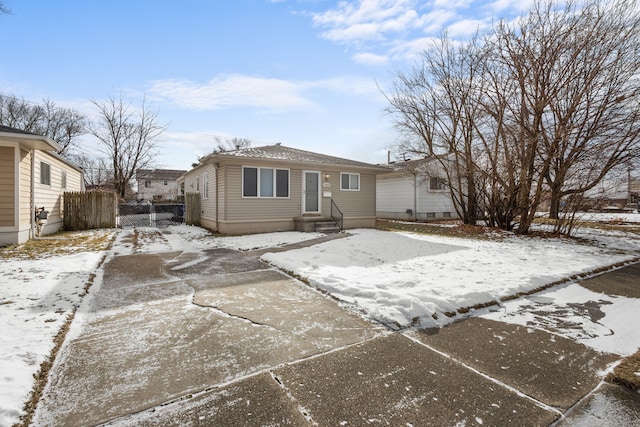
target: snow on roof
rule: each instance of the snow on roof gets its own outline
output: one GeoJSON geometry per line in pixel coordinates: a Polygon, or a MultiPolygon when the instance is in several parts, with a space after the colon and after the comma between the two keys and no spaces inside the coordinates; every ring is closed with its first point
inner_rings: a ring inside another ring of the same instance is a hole
{"type": "Polygon", "coordinates": [[[254,159],[286,160],[295,162],[357,167],[380,168],[380,167],[372,164],[331,156],[284,146],[280,144],[276,144],[258,147],[253,147],[232,151],[213,154],[204,159],[205,161],[211,159],[219,159],[227,157],[238,157],[254,159]]]}

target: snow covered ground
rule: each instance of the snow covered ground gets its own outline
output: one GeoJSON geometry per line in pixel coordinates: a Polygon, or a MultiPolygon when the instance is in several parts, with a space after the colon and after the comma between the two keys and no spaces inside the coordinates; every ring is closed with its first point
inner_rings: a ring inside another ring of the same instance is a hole
{"type": "MultiPolygon", "coordinates": [[[[616,231],[585,229],[580,230],[580,236],[592,241],[589,245],[566,239],[522,238],[508,235],[500,240],[476,240],[362,229],[349,231],[353,235],[306,248],[262,255],[263,260],[305,278],[312,285],[327,291],[370,318],[395,327],[419,326],[424,327],[439,326],[455,320],[444,313],[534,289],[578,273],[583,273],[640,256],[640,236],[616,231]]],[[[80,302],[89,277],[106,254],[102,252],[82,252],[68,255],[47,257],[35,260],[3,259],[0,263],[0,333],[4,337],[0,350],[0,426],[9,426],[17,422],[33,384],[33,377],[53,347],[53,338],[67,317],[80,302]]],[[[640,333],[628,325],[640,325],[640,304],[633,299],[606,297],[566,283],[536,295],[502,304],[498,311],[485,309],[470,313],[521,324],[537,320],[523,310],[524,305],[544,302],[562,316],[563,308],[571,303],[607,299],[604,319],[588,324],[579,332],[566,332],[596,348],[621,354],[630,354],[640,343],[640,333]],[[624,334],[606,338],[614,323],[614,328],[624,328],[624,334]]],[[[272,247],[318,237],[320,234],[291,232],[231,237],[215,237],[198,227],[174,226],[159,232],[155,229],[138,229],[136,239],[126,242],[120,238],[111,253],[185,251],[194,253],[216,247],[223,247],[247,250],[272,247]]],[[[640,214],[624,214],[624,221],[640,223],[640,214]]],[[[574,311],[572,321],[589,323],[574,311]]],[[[613,215],[607,214],[603,221],[609,221],[613,215]]]]}

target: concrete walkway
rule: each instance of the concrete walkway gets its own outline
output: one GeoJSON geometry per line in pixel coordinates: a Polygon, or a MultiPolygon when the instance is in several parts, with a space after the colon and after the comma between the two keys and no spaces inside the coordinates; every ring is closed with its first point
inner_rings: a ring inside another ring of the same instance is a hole
{"type": "MultiPolygon", "coordinates": [[[[600,372],[620,357],[598,353],[580,344],[540,331],[479,318],[463,321],[435,331],[394,333],[362,319],[330,298],[259,261],[260,252],[242,252],[226,249],[214,249],[200,252],[131,253],[113,257],[105,266],[101,286],[82,308],[52,370],[49,383],[33,419],[36,426],[140,425],[145,426],[254,426],[473,425],[640,425],[640,396],[616,386],[603,384],[600,372]]],[[[622,288],[631,297],[639,297],[640,264],[586,281],[590,289],[622,288]]]]}

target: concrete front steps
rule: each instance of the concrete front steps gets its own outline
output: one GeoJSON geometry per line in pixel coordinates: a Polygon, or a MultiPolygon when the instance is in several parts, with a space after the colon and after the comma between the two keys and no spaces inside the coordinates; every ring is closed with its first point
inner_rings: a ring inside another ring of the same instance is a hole
{"type": "Polygon", "coordinates": [[[296,230],[304,232],[318,232],[327,234],[336,233],[341,231],[336,221],[330,217],[316,216],[304,216],[293,218],[296,225],[296,230]]]}

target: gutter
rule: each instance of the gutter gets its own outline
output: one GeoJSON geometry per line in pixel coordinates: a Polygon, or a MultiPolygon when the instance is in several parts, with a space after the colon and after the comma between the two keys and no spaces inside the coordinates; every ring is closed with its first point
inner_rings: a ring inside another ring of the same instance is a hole
{"type": "Polygon", "coordinates": [[[219,232],[219,182],[218,178],[219,170],[219,163],[214,163],[215,175],[215,224],[216,232],[219,232]]]}
{"type": "Polygon", "coordinates": [[[33,148],[31,151],[31,165],[30,193],[30,239],[36,238],[35,233],[35,151],[33,148]]]}

